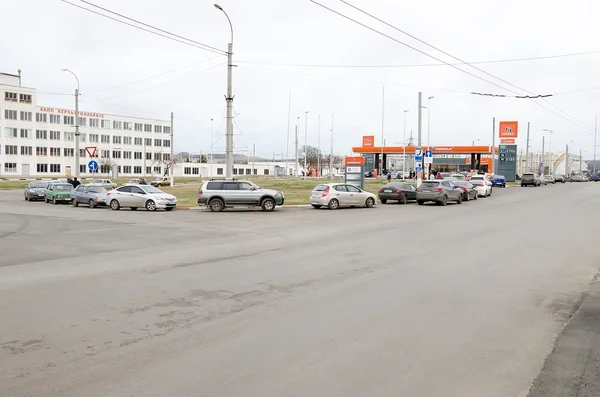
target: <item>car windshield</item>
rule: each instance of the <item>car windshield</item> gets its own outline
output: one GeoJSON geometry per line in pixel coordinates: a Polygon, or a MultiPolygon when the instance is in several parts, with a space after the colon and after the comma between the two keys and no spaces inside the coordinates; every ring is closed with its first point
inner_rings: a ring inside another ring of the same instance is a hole
{"type": "Polygon", "coordinates": [[[399,189],[403,187],[403,184],[399,183],[391,183],[389,184],[385,184],[387,185],[383,186],[384,190],[386,188],[392,188],[399,189]]]}
{"type": "Polygon", "coordinates": [[[494,177],[494,178],[499,179],[505,179],[505,177],[501,175],[497,175],[495,176],[494,177]]]}
{"type": "Polygon", "coordinates": [[[69,184],[55,184],[54,186],[53,184],[53,189],[56,190],[72,190],[73,188],[73,186],[69,184]]]}
{"type": "Polygon", "coordinates": [[[471,185],[478,186],[482,186],[484,185],[484,181],[480,180],[481,181],[476,181],[470,182],[473,184],[471,185]]]}
{"type": "Polygon", "coordinates": [[[165,193],[159,189],[152,186],[144,186],[142,189],[147,193],[151,194],[160,193],[165,193]]]}
{"type": "Polygon", "coordinates": [[[30,188],[43,188],[47,187],[48,183],[42,182],[34,182],[29,185],[30,188]]]}
{"type": "Polygon", "coordinates": [[[318,185],[312,190],[314,191],[318,191],[318,192],[326,190],[329,186],[327,185],[318,185]]]}
{"type": "Polygon", "coordinates": [[[105,193],[108,191],[105,188],[101,187],[90,187],[92,188],[88,188],[87,192],[90,193],[105,193]]]}

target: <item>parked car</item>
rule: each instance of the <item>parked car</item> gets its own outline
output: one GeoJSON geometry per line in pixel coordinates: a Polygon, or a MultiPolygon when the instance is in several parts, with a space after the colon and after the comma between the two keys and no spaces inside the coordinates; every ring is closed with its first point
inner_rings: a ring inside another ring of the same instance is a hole
{"type": "Polygon", "coordinates": [[[583,177],[579,174],[578,174],[571,176],[571,182],[581,182],[583,181],[583,177]]]}
{"type": "Polygon", "coordinates": [[[70,192],[74,189],[72,185],[68,183],[49,183],[45,190],[44,196],[44,200],[46,203],[51,202],[56,205],[61,202],[71,202],[70,192]]]}
{"type": "Polygon", "coordinates": [[[475,200],[478,198],[478,194],[473,185],[468,181],[460,181],[456,182],[457,187],[458,185],[463,191],[463,199],[464,201],[468,201],[472,199],[475,200]]]}
{"type": "Polygon", "coordinates": [[[543,177],[540,175],[536,175],[536,177],[539,181],[541,186],[542,185],[546,185],[548,184],[548,180],[543,177]]]}
{"type": "Polygon", "coordinates": [[[490,181],[490,178],[485,174],[474,174],[472,175],[471,175],[469,180],[471,181],[478,180],[486,180],[490,181]]]}
{"type": "Polygon", "coordinates": [[[370,208],[374,207],[377,199],[375,195],[350,184],[337,184],[321,184],[315,187],[312,192],[310,198],[311,205],[316,209],[326,206],[330,209],[337,209],[341,207],[363,207],[370,208]]]}
{"type": "Polygon", "coordinates": [[[546,183],[555,184],[556,182],[555,178],[551,175],[545,175],[544,178],[546,182],[546,183]]]}
{"type": "Polygon", "coordinates": [[[131,179],[124,185],[150,185],[146,179],[144,178],[133,178],[135,179],[131,179]]]}
{"type": "Polygon", "coordinates": [[[596,182],[600,181],[600,172],[593,172],[589,177],[588,179],[591,183],[591,181],[596,182]]]}
{"type": "Polygon", "coordinates": [[[372,178],[373,176],[373,171],[368,171],[364,173],[364,177],[367,178],[372,178]]]}
{"type": "Polygon", "coordinates": [[[140,208],[145,208],[149,211],[155,211],[158,209],[164,209],[171,212],[177,205],[177,200],[175,196],[166,193],[155,187],[148,185],[125,185],[108,192],[106,200],[112,210],[118,210],[123,207],[127,207],[134,211],[140,208]]]}
{"type": "Polygon", "coordinates": [[[80,185],[71,192],[72,205],[76,207],[80,204],[86,204],[91,208],[95,208],[99,206],[106,206],[106,203],[108,191],[104,187],[100,186],[85,184],[87,185],[80,185]]]}
{"type": "Polygon", "coordinates": [[[554,176],[556,182],[563,183],[567,182],[566,181],[566,179],[564,175],[558,174],[554,176]]]}
{"type": "Polygon", "coordinates": [[[410,201],[416,200],[416,188],[412,184],[404,182],[392,182],[380,188],[378,192],[378,196],[382,204],[386,204],[389,200],[396,201],[402,204],[406,204],[409,200],[410,201]]]}
{"type": "Polygon", "coordinates": [[[466,180],[466,176],[462,174],[456,173],[450,175],[450,178],[459,181],[464,181],[466,180]]]}
{"type": "Polygon", "coordinates": [[[35,182],[30,182],[24,190],[24,199],[27,201],[44,200],[45,195],[45,191],[49,183],[50,182],[46,182],[37,181],[35,182]]]}
{"type": "Polygon", "coordinates": [[[109,190],[113,189],[117,187],[117,184],[108,179],[95,179],[90,183],[86,185],[91,186],[99,186],[109,190]]]}
{"type": "Polygon", "coordinates": [[[153,186],[156,187],[170,186],[170,178],[168,177],[159,177],[149,183],[153,186]]]}
{"type": "Polygon", "coordinates": [[[491,180],[492,186],[497,186],[505,188],[506,186],[506,179],[504,176],[500,175],[494,175],[491,180]]]}
{"type": "Polygon", "coordinates": [[[463,199],[463,190],[451,181],[443,180],[426,180],[428,181],[423,181],[417,190],[417,204],[422,205],[426,202],[430,202],[432,201],[439,205],[445,206],[450,201],[456,201],[457,204],[461,204],[463,199]]]}
{"type": "Polygon", "coordinates": [[[263,211],[273,211],[276,206],[280,206],[284,204],[284,194],[280,191],[268,189],[263,189],[250,181],[231,179],[225,179],[223,180],[213,180],[204,182],[199,191],[197,201],[198,205],[206,205],[214,212],[219,212],[229,207],[244,206],[260,206],[263,211]]]}
{"type": "Polygon", "coordinates": [[[523,173],[521,177],[521,187],[528,186],[533,185],[531,186],[537,187],[541,185],[541,183],[534,173],[523,173]]]}
{"type": "Polygon", "coordinates": [[[470,181],[474,188],[476,190],[479,197],[488,197],[492,195],[492,184],[490,181],[484,180],[476,180],[474,181],[470,181]]]}

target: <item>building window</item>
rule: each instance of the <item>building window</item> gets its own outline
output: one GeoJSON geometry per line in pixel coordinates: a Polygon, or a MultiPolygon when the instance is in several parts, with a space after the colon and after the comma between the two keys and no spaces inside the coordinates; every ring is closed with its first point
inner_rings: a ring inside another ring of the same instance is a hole
{"type": "Polygon", "coordinates": [[[32,121],[32,112],[30,112],[20,111],[20,120],[23,121],[32,121]]]}
{"type": "Polygon", "coordinates": [[[41,113],[36,113],[36,121],[39,122],[47,122],[47,114],[41,113]]]}
{"type": "Polygon", "coordinates": [[[86,134],[84,133],[80,133],[79,137],[79,141],[81,142],[85,142],[86,140],[86,134]]]}
{"type": "Polygon", "coordinates": [[[94,118],[90,118],[89,122],[89,126],[92,127],[96,127],[97,129],[99,122],[98,124],[99,120],[94,118]]]}
{"type": "Polygon", "coordinates": [[[17,171],[17,164],[15,163],[5,163],[5,172],[9,173],[12,172],[16,173],[17,171]]]}
{"type": "Polygon", "coordinates": [[[74,149],[72,148],[64,148],[64,156],[67,157],[74,157],[74,149]]]}
{"type": "Polygon", "coordinates": [[[152,125],[150,124],[144,124],[144,132],[152,132],[152,125]]]}
{"type": "Polygon", "coordinates": [[[256,175],[258,174],[258,170],[256,169],[257,168],[253,169],[253,174],[256,175]]]}
{"type": "Polygon", "coordinates": [[[114,159],[120,159],[121,157],[121,151],[117,150],[113,150],[112,153],[114,159]]]}
{"type": "Polygon", "coordinates": [[[60,148],[56,148],[52,147],[50,149],[50,156],[60,156],[60,148]]]}
{"type": "Polygon", "coordinates": [[[80,173],[86,173],[88,172],[87,168],[87,165],[85,164],[80,164],[80,173]]]}
{"type": "Polygon", "coordinates": [[[99,135],[97,134],[90,134],[89,138],[89,142],[92,143],[98,143],[99,135]]]}
{"type": "Polygon", "coordinates": [[[5,136],[9,138],[17,138],[18,136],[18,132],[16,128],[5,127],[5,136]]]}
{"type": "Polygon", "coordinates": [[[113,136],[113,144],[121,144],[121,136],[113,136]]]}
{"type": "Polygon", "coordinates": [[[146,146],[152,146],[152,139],[150,138],[145,138],[145,142],[144,140],[146,146]]]}
{"type": "Polygon", "coordinates": [[[238,169],[233,168],[232,172],[233,170],[233,175],[237,175],[238,173],[238,169]]]}
{"type": "Polygon", "coordinates": [[[49,117],[49,122],[55,124],[60,124],[60,115],[56,115],[52,114],[49,117]]]}
{"type": "Polygon", "coordinates": [[[108,129],[110,128],[110,121],[108,120],[101,120],[101,128],[108,129]]]}
{"type": "Polygon", "coordinates": [[[192,174],[195,175],[199,175],[199,168],[197,167],[192,167],[192,174]]]}
{"type": "Polygon", "coordinates": [[[19,102],[26,103],[32,103],[32,95],[28,94],[19,94],[19,102]]]}
{"type": "Polygon", "coordinates": [[[137,145],[142,145],[142,138],[136,138],[138,137],[134,138],[134,144],[137,145]]]}
{"type": "Polygon", "coordinates": [[[63,116],[63,124],[73,126],[74,124],[74,117],[72,116],[65,116],[67,115],[63,116]]]}
{"type": "Polygon", "coordinates": [[[48,152],[48,151],[47,147],[36,147],[36,155],[39,156],[47,156],[48,152]]]}
{"type": "Polygon", "coordinates": [[[152,153],[148,152],[146,154],[146,160],[152,160],[152,153]]]}
{"type": "Polygon", "coordinates": [[[143,125],[140,123],[135,123],[134,126],[134,130],[137,131],[143,131],[143,125]]]}
{"type": "Polygon", "coordinates": [[[269,169],[264,169],[264,175],[269,175],[269,169]]]}
{"type": "Polygon", "coordinates": [[[154,132],[157,133],[161,133],[162,131],[162,126],[158,125],[155,125],[154,128],[154,132]]]}
{"type": "Polygon", "coordinates": [[[101,135],[101,143],[110,143],[110,136],[108,135],[101,135]]]}
{"type": "Polygon", "coordinates": [[[147,166],[146,169],[146,174],[151,174],[152,172],[152,170],[150,166],[147,166]]]}
{"type": "Polygon", "coordinates": [[[47,139],[47,130],[36,130],[36,139],[47,139]]]}
{"type": "Polygon", "coordinates": [[[154,172],[158,174],[158,173],[162,173],[162,167],[159,166],[155,166],[154,168],[154,172]]]}
{"type": "Polygon", "coordinates": [[[185,167],[184,170],[184,175],[191,175],[191,167],[185,167]]]}
{"type": "Polygon", "coordinates": [[[129,122],[123,122],[123,129],[126,130],[131,130],[131,123],[129,122]]]}
{"type": "Polygon", "coordinates": [[[64,140],[67,141],[74,141],[74,133],[72,132],[64,132],[64,140]]]}
{"type": "Polygon", "coordinates": [[[122,122],[118,121],[113,121],[113,129],[120,129],[118,130],[122,129],[122,122]]]}
{"type": "Polygon", "coordinates": [[[223,168],[217,168],[217,175],[223,175],[223,168]]]}
{"type": "Polygon", "coordinates": [[[140,166],[134,166],[133,169],[133,173],[136,174],[141,174],[142,172],[142,167],[140,166]]]}
{"type": "Polygon", "coordinates": [[[102,150],[101,153],[101,157],[104,158],[110,158],[110,151],[108,150],[102,150]]]}
{"type": "Polygon", "coordinates": [[[60,140],[60,131],[50,131],[50,140],[60,140]]]}
{"type": "Polygon", "coordinates": [[[5,145],[5,154],[8,155],[17,155],[18,153],[18,146],[14,145],[5,145]]]}
{"type": "Polygon", "coordinates": [[[123,154],[123,158],[126,159],[131,159],[132,157],[132,152],[130,151],[124,151],[123,154]]]}
{"type": "Polygon", "coordinates": [[[48,171],[48,164],[37,164],[36,169],[38,173],[47,173],[48,171]]]}
{"type": "Polygon", "coordinates": [[[161,154],[162,153],[154,153],[154,161],[160,161],[162,157],[161,154]]]}
{"type": "Polygon", "coordinates": [[[131,166],[123,166],[123,173],[127,174],[131,174],[131,166]]]}
{"type": "Polygon", "coordinates": [[[162,157],[164,161],[166,161],[170,160],[170,154],[168,153],[163,153],[163,156],[162,157]]]}
{"type": "Polygon", "coordinates": [[[83,117],[79,117],[78,120],[79,127],[80,126],[86,126],[87,122],[87,119],[83,117]]]}
{"type": "Polygon", "coordinates": [[[163,133],[169,133],[170,135],[171,131],[171,127],[170,126],[167,126],[163,127],[163,133]]]}
{"type": "Polygon", "coordinates": [[[33,151],[31,146],[21,146],[21,155],[32,155],[33,151]]]}
{"type": "Polygon", "coordinates": [[[160,139],[155,139],[154,142],[154,146],[159,147],[163,146],[162,145],[162,140],[160,139]]]}
{"type": "Polygon", "coordinates": [[[28,129],[20,129],[20,137],[23,138],[32,138],[32,130],[28,129]]]}
{"type": "Polygon", "coordinates": [[[142,152],[134,152],[134,159],[139,160],[143,159],[142,158],[142,152]]]}
{"type": "Polygon", "coordinates": [[[109,173],[110,171],[110,167],[107,165],[100,165],[100,173],[109,173]]]}
{"type": "Polygon", "coordinates": [[[123,144],[127,145],[131,145],[132,139],[133,138],[126,136],[128,137],[123,137],[123,144]]]}
{"type": "Polygon", "coordinates": [[[5,92],[5,101],[17,102],[17,93],[9,92],[5,92]]]}
{"type": "Polygon", "coordinates": [[[55,173],[60,173],[61,167],[61,165],[59,164],[50,164],[50,172],[55,173]]]}
{"type": "Polygon", "coordinates": [[[170,144],[170,140],[163,140],[163,145],[164,147],[168,147],[172,146],[170,144]]]}
{"type": "Polygon", "coordinates": [[[17,120],[17,112],[18,111],[14,110],[5,109],[5,119],[10,120],[17,120]]]}
{"type": "Polygon", "coordinates": [[[85,149],[79,149],[80,151],[80,158],[84,158],[88,156],[85,155],[87,154],[85,149]]]}

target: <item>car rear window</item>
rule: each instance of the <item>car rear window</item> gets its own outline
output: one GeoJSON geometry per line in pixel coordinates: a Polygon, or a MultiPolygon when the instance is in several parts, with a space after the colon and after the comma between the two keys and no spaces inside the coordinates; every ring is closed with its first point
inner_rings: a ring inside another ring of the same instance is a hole
{"type": "Polygon", "coordinates": [[[313,189],[313,191],[317,191],[319,192],[324,191],[330,186],[326,185],[318,185],[313,189]]]}
{"type": "Polygon", "coordinates": [[[437,187],[439,184],[439,182],[433,181],[423,181],[421,185],[421,186],[426,187],[437,187]]]}
{"type": "Polygon", "coordinates": [[[208,182],[206,188],[206,190],[222,190],[223,184],[222,182],[208,182]]]}
{"type": "Polygon", "coordinates": [[[526,177],[534,177],[534,174],[530,173],[525,173],[521,176],[526,177]]]}
{"type": "Polygon", "coordinates": [[[31,183],[30,186],[32,188],[45,188],[48,184],[49,183],[39,182],[34,182],[36,183],[31,183]]]}

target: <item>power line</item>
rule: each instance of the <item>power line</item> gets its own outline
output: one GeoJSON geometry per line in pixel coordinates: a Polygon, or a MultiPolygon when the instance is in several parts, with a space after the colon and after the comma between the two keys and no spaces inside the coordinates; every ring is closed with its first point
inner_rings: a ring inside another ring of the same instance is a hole
{"type": "MultiPolygon", "coordinates": [[[[449,66],[445,63],[413,64],[369,65],[359,65],[337,64],[306,64],[284,63],[276,63],[257,61],[238,61],[238,63],[255,64],[261,64],[277,66],[319,68],[407,68],[430,67],[449,66]]],[[[562,58],[595,54],[599,54],[600,50],[591,51],[543,56],[532,57],[514,58],[468,62],[449,63],[452,65],[458,66],[468,64],[472,65],[481,64],[491,64],[502,63],[519,62],[550,59],[562,58]]]]}
{"type": "Polygon", "coordinates": [[[220,56],[217,56],[207,59],[179,68],[171,70],[155,75],[139,80],[134,81],[107,88],[102,89],[84,93],[83,94],[87,95],[95,93],[107,91],[116,89],[146,81],[163,76],[181,71],[218,58],[220,56]]]}
{"type": "Polygon", "coordinates": [[[60,0],[63,2],[70,5],[92,13],[132,27],[167,39],[181,43],[190,46],[221,55],[226,55],[226,52],[221,50],[215,50],[196,44],[193,40],[185,39],[186,41],[171,37],[176,35],[169,33],[173,36],[169,36],[167,35],[126,22],[110,16],[81,6],[73,3],[66,0],[60,0]]]}
{"type": "MultiPolygon", "coordinates": [[[[465,61],[411,34],[357,7],[345,0],[340,0],[341,2],[358,11],[399,32],[400,32],[421,43],[427,46],[471,67],[476,70],[519,90],[524,91],[532,95],[537,96],[537,95],[528,90],[511,83],[506,80],[489,73],[484,70],[465,62],[465,61]]],[[[588,128],[594,128],[587,125],[570,114],[556,106],[544,98],[540,98],[545,102],[559,111],[576,121],[576,123],[582,124],[588,128]]],[[[549,109],[534,101],[532,101],[548,111],[549,109]]],[[[519,93],[509,90],[515,94],[519,93]]]]}

